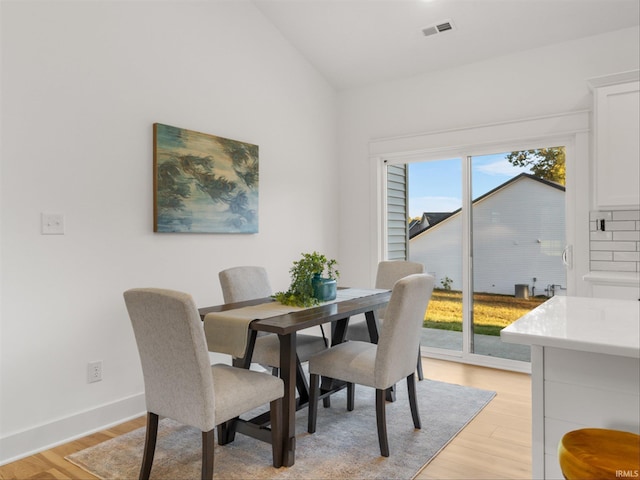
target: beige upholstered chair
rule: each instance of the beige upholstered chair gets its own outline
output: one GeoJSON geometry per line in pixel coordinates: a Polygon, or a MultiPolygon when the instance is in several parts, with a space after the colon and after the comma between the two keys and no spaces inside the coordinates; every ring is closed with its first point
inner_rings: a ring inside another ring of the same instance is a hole
{"type": "Polygon", "coordinates": [[[225,303],[232,303],[261,298],[270,297],[273,293],[266,270],[262,267],[256,266],[240,266],[227,269],[219,272],[219,278],[225,303]]]}
{"type": "MultiPolygon", "coordinates": [[[[272,296],[272,291],[266,270],[262,267],[256,266],[241,266],[229,268],[218,273],[225,303],[232,303],[272,296]]],[[[278,369],[280,365],[280,344],[276,334],[258,335],[251,362],[278,369]]],[[[324,336],[305,334],[297,334],[297,351],[299,361],[305,363],[311,355],[321,352],[327,348],[327,342],[324,336]]]]}
{"type": "Polygon", "coordinates": [[[308,432],[315,433],[318,410],[319,386],[320,375],[347,382],[347,408],[350,412],[354,407],[354,391],[356,383],[376,389],[376,408],[377,426],[381,455],[387,457],[389,453],[386,425],[385,403],[385,391],[406,377],[410,407],[415,428],[421,428],[416,396],[415,381],[415,352],[418,347],[424,314],[430,300],[434,284],[434,277],[426,274],[414,274],[398,280],[395,284],[387,307],[377,346],[369,342],[351,341],[339,344],[322,353],[313,356],[309,361],[310,381],[311,387],[309,407],[308,432]]]}
{"type": "MultiPolygon", "coordinates": [[[[406,276],[424,272],[424,265],[420,263],[407,261],[381,261],[378,265],[375,288],[384,289],[392,289],[396,281],[406,276]]],[[[371,341],[366,321],[360,320],[349,324],[346,337],[349,340],[354,340],[367,342],[371,341]]],[[[419,380],[423,380],[423,375],[420,351],[420,347],[418,345],[418,351],[417,368],[419,380]]],[[[378,312],[378,331],[380,331],[385,314],[383,310],[378,312]]]]}
{"type": "Polygon", "coordinates": [[[273,456],[273,467],[280,467],[282,462],[282,449],[281,416],[284,387],[282,380],[271,375],[225,365],[210,365],[210,361],[201,320],[191,295],[170,290],[148,288],[128,290],[123,294],[134,331],[143,370],[147,411],[147,426],[143,460],[140,475],[140,479],[148,479],[151,471],[157,436],[159,417],[167,417],[202,430],[202,479],[213,479],[214,451],[214,428],[264,404],[270,403],[273,456]]]}

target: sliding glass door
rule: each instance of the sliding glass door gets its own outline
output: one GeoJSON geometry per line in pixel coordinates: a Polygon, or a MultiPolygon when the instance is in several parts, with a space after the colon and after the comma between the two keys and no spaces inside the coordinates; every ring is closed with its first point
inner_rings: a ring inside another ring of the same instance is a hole
{"type": "Polygon", "coordinates": [[[471,236],[472,304],[470,328],[473,334],[470,351],[476,354],[530,362],[530,351],[527,347],[500,342],[499,331],[551,296],[566,293],[566,276],[562,256],[565,245],[564,147],[557,147],[470,157],[471,187],[471,236]],[[539,165],[548,160],[549,168],[531,168],[532,164],[539,165]],[[532,161],[526,168],[520,165],[532,161]]]}
{"type": "Polygon", "coordinates": [[[401,197],[398,191],[405,187],[406,245],[402,250],[397,245],[402,235],[388,236],[389,258],[421,262],[436,279],[436,288],[425,316],[422,345],[424,351],[440,354],[467,357],[490,357],[511,362],[530,362],[529,348],[500,342],[500,330],[553,295],[563,294],[566,290],[566,277],[562,257],[565,244],[564,147],[542,147],[528,150],[516,150],[493,154],[466,154],[451,158],[415,159],[406,163],[396,162],[386,168],[404,172],[403,187],[398,186],[397,178],[388,173],[387,196],[401,197]]]}
{"type": "Polygon", "coordinates": [[[431,307],[426,313],[422,338],[422,345],[437,349],[461,352],[463,347],[462,335],[463,309],[463,252],[462,203],[462,160],[458,158],[447,159],[412,163],[408,165],[409,209],[409,236],[408,260],[425,264],[425,270],[436,278],[436,286],[432,298],[431,307]]]}

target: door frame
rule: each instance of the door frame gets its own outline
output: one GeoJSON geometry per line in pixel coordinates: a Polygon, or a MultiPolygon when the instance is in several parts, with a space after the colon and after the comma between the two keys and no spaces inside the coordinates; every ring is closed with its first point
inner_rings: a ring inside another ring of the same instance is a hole
{"type": "MultiPolygon", "coordinates": [[[[588,272],[589,262],[588,238],[590,159],[589,128],[590,111],[579,111],[467,128],[374,140],[369,144],[370,152],[371,180],[373,184],[370,214],[372,229],[370,237],[378,257],[371,260],[373,272],[378,262],[386,259],[386,165],[453,158],[461,158],[465,185],[471,180],[467,157],[548,146],[566,146],[565,218],[566,242],[572,252],[570,262],[566,272],[567,286],[567,295],[587,296],[587,286],[582,277],[588,272]]],[[[431,357],[517,371],[530,372],[530,363],[470,353],[469,349],[471,340],[469,328],[463,328],[463,344],[462,351],[428,348],[422,348],[422,355],[431,357]]],[[[463,259],[463,285],[468,288],[471,280],[470,269],[470,214],[463,209],[463,259]]],[[[471,302],[468,298],[462,302],[465,318],[470,318],[471,302]]],[[[471,188],[463,188],[463,206],[471,203],[464,196],[471,188]]]]}

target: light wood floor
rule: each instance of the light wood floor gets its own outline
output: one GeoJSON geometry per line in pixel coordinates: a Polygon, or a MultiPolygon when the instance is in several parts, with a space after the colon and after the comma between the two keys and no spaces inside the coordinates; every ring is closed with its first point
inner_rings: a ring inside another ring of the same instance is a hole
{"type": "MultiPolygon", "coordinates": [[[[512,479],[531,479],[531,399],[529,375],[424,358],[423,365],[426,378],[496,391],[497,395],[483,411],[428,465],[417,476],[417,480],[438,479],[512,479]]],[[[65,460],[65,456],[138,428],[145,425],[145,417],[140,418],[0,467],[0,480],[93,479],[93,477],[65,460]]]]}
{"type": "Polygon", "coordinates": [[[496,391],[497,395],[441,453],[417,475],[416,479],[422,480],[433,479],[512,479],[531,479],[531,386],[530,375],[431,359],[423,359],[424,375],[430,379],[496,391]]]}

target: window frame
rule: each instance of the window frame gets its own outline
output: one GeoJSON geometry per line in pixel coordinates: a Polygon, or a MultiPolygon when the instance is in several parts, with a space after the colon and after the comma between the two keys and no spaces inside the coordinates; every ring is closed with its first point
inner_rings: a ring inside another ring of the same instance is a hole
{"type": "MultiPolygon", "coordinates": [[[[588,227],[589,201],[578,201],[578,199],[589,199],[590,158],[589,131],[589,112],[581,111],[539,118],[520,120],[512,122],[410,136],[376,140],[370,144],[371,162],[375,184],[370,215],[376,232],[371,232],[376,245],[377,258],[372,259],[372,267],[382,260],[388,259],[387,250],[387,166],[423,161],[457,158],[461,158],[463,173],[463,285],[469,289],[471,280],[471,217],[469,213],[471,176],[468,157],[535,148],[547,145],[563,145],[566,149],[566,167],[567,181],[565,187],[566,242],[574,253],[566,273],[568,295],[586,295],[586,285],[581,277],[588,272],[588,236],[584,237],[583,230],[588,227]]],[[[438,352],[422,351],[432,357],[450,359],[498,368],[530,372],[530,364],[522,362],[469,353],[471,339],[468,328],[463,330],[463,352],[444,351],[438,352]]],[[[472,306],[468,299],[462,306],[466,313],[472,306]]],[[[407,256],[409,239],[407,234],[407,256]]]]}

